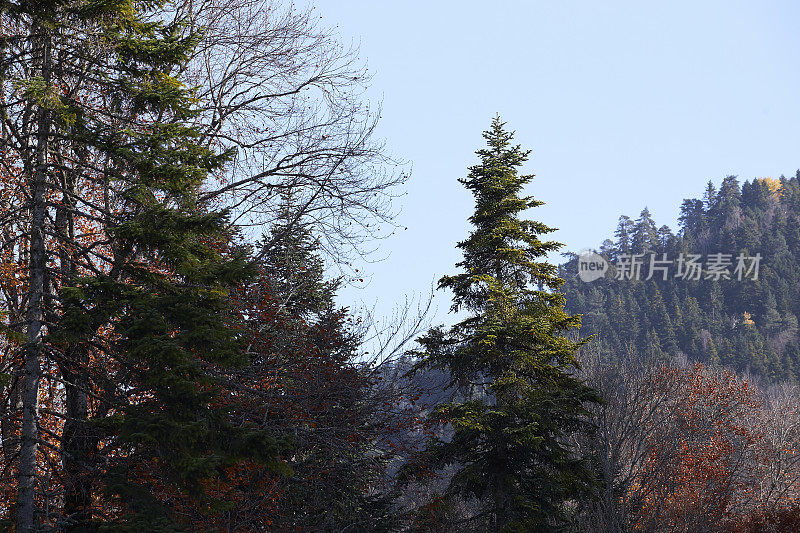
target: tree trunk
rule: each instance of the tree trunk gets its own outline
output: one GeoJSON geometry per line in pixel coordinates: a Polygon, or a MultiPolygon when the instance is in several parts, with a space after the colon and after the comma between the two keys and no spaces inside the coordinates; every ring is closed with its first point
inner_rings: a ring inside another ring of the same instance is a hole
{"type": "Polygon", "coordinates": [[[85,389],[86,358],[79,348],[72,346],[66,354],[74,371],[63,369],[62,373],[66,383],[66,409],[67,417],[61,439],[63,455],[65,493],[63,514],[68,518],[72,526],[67,527],[65,531],[71,531],[75,528],[81,528],[87,520],[91,520],[92,488],[91,472],[88,468],[95,442],[87,427],[88,411],[88,401],[85,389]]]}
{"type": "MultiPolygon", "coordinates": [[[[26,312],[26,326],[27,342],[24,349],[24,378],[22,398],[23,410],[18,483],[17,533],[35,532],[35,500],[38,440],[39,389],[41,373],[42,339],[43,333],[45,272],[46,266],[46,249],[44,239],[47,210],[46,206],[48,150],[51,125],[51,111],[40,104],[37,112],[35,162],[31,191],[31,210],[28,304],[26,312]]],[[[40,72],[46,87],[50,84],[51,55],[49,30],[43,24],[34,24],[34,38],[40,41],[41,67],[40,72]]]]}
{"type": "MultiPolygon", "coordinates": [[[[72,525],[67,527],[66,532],[82,527],[86,521],[91,520],[92,488],[92,481],[89,464],[96,443],[87,426],[89,411],[87,391],[89,383],[87,375],[89,359],[87,351],[77,343],[67,347],[60,369],[65,382],[66,410],[66,419],[61,438],[65,492],[63,514],[68,517],[72,525]]],[[[64,196],[56,217],[56,224],[59,237],[64,243],[60,257],[62,286],[73,285],[75,280],[75,265],[69,246],[74,238],[74,203],[75,179],[69,176],[64,185],[64,196]]]]}
{"type": "Polygon", "coordinates": [[[10,366],[8,374],[12,376],[9,384],[4,392],[6,396],[3,402],[0,412],[0,439],[2,439],[2,449],[5,465],[16,465],[19,457],[19,442],[20,429],[17,416],[22,409],[21,380],[21,373],[15,360],[10,366]]]}

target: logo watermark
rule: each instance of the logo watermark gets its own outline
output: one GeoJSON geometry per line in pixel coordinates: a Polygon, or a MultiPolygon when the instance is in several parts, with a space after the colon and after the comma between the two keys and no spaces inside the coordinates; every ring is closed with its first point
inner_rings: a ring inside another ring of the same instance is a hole
{"type": "Polygon", "coordinates": [[[578,257],[578,275],[583,282],[591,282],[604,277],[605,274],[609,267],[607,260],[603,256],[591,251],[583,251],[578,257]]]}
{"type": "MultiPolygon", "coordinates": [[[[715,281],[735,279],[739,281],[747,279],[757,281],[762,258],[759,252],[752,257],[741,252],[737,255],[721,253],[699,254],[681,253],[674,259],[667,258],[669,254],[641,253],[639,254],[621,254],[617,256],[613,271],[613,280],[645,280],[658,279],[665,281],[669,279],[692,280],[710,280],[715,281]]],[[[593,251],[583,251],[578,256],[578,277],[585,282],[591,282],[604,277],[609,268],[609,261],[593,251]]]]}

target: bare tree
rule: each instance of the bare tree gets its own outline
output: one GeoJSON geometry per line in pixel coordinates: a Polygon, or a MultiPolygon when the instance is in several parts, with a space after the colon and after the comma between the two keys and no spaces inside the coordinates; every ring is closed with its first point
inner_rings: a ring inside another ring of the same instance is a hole
{"type": "Polygon", "coordinates": [[[797,502],[800,497],[800,399],[800,388],[795,384],[784,383],[770,387],[764,395],[764,408],[757,422],[763,431],[768,447],[764,463],[764,471],[758,485],[759,492],[758,499],[765,508],[773,508],[793,502],[797,502]]]}
{"type": "MultiPolygon", "coordinates": [[[[580,453],[594,457],[601,477],[598,497],[587,504],[585,519],[580,526],[587,531],[620,532],[626,531],[633,515],[641,505],[641,500],[649,497],[655,482],[652,478],[667,467],[666,461],[647,465],[650,445],[660,432],[669,427],[669,419],[675,408],[668,390],[656,389],[656,375],[660,364],[654,361],[647,363],[638,362],[632,350],[615,362],[604,361],[599,351],[590,345],[581,350],[582,374],[588,384],[601,393],[604,403],[592,409],[596,424],[596,434],[577,436],[577,448],[580,453]],[[632,489],[635,484],[638,489],[635,495],[632,489]]],[[[663,446],[675,447],[675,439],[665,439],[663,446]]],[[[662,458],[670,457],[665,453],[662,458]]]]}
{"type": "Polygon", "coordinates": [[[368,242],[390,228],[394,212],[391,202],[405,178],[374,134],[381,108],[371,109],[362,96],[370,77],[357,49],[340,44],[332,30],[320,26],[312,8],[300,11],[269,0],[180,0],[175,16],[188,16],[195,28],[202,28],[202,39],[184,75],[188,85],[195,87],[199,103],[197,121],[203,132],[203,142],[234,156],[227,168],[206,185],[202,198],[217,200],[232,210],[239,226],[256,228],[271,224],[280,214],[281,196],[290,193],[297,208],[296,219],[311,225],[329,259],[342,263],[350,254],[367,252],[368,242]]]}
{"type": "Polygon", "coordinates": [[[582,372],[588,383],[600,392],[606,402],[593,412],[597,430],[593,435],[578,435],[576,440],[581,450],[595,457],[602,478],[596,500],[585,502],[579,516],[579,529],[587,531],[626,531],[632,528],[638,531],[665,532],[678,531],[711,532],[733,530],[750,516],[797,504],[800,484],[800,461],[797,457],[800,444],[800,413],[795,386],[781,385],[763,393],[751,376],[739,376],[728,370],[692,365],[685,361],[643,363],[632,354],[614,361],[602,361],[598,350],[589,348],[582,352],[582,372]]]}

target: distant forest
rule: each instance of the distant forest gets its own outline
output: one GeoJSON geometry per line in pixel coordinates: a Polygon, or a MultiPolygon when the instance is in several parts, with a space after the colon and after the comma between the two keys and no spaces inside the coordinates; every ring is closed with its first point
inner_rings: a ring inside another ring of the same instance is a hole
{"type": "Polygon", "coordinates": [[[768,382],[796,380],[800,374],[800,345],[798,341],[798,315],[800,307],[800,177],[800,172],[792,178],[760,178],[740,184],[735,176],[725,177],[718,190],[710,181],[702,198],[685,199],[681,205],[678,231],[656,224],[646,207],[635,220],[621,216],[613,239],[605,240],[598,251],[612,266],[604,278],[588,283],[577,278],[577,255],[561,266],[568,311],[582,314],[581,336],[596,335],[593,344],[609,358],[633,352],[647,358],[666,359],[682,353],[691,360],[712,365],[722,365],[756,374],[768,382]],[[695,279],[675,278],[680,255],[701,255],[703,262],[719,253],[730,262],[728,278],[711,275],[705,270],[695,279]],[[616,279],[615,266],[633,254],[643,254],[640,279],[616,279]],[[734,272],[739,254],[750,257],[761,256],[756,279],[751,275],[740,280],[734,272]],[[675,263],[666,280],[659,270],[648,280],[651,254],[675,263]]]}

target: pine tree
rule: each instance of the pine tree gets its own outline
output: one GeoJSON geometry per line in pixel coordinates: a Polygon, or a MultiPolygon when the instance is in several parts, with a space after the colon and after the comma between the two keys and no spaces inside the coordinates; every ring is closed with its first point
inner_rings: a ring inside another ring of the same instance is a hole
{"type": "Polygon", "coordinates": [[[671,229],[666,225],[662,225],[658,230],[658,235],[659,251],[663,253],[668,253],[674,251],[676,243],[676,239],[671,229]]]}
{"type": "Polygon", "coordinates": [[[681,228],[681,235],[685,237],[692,236],[694,239],[707,229],[706,214],[703,201],[698,199],[685,199],[681,206],[679,220],[681,228]]]}
{"type": "Polygon", "coordinates": [[[639,218],[635,222],[633,228],[633,232],[631,240],[632,244],[633,253],[645,253],[655,251],[658,247],[659,240],[657,227],[648,208],[645,207],[640,214],[639,218]]]}
{"type": "Polygon", "coordinates": [[[458,244],[464,258],[458,265],[464,272],[440,279],[439,287],[453,290],[453,311],[467,311],[471,315],[447,331],[435,330],[421,339],[423,359],[420,365],[448,369],[464,400],[440,405],[435,413],[453,425],[452,439],[435,443],[431,451],[434,465],[458,464],[460,468],[451,480],[447,495],[475,496],[488,503],[470,527],[508,531],[544,531],[555,527],[564,519],[564,503],[588,491],[594,475],[567,444],[565,438],[570,432],[588,429],[582,420],[587,404],[597,400],[596,394],[571,373],[576,366],[575,353],[586,341],[567,338],[567,333],[580,325],[580,318],[564,312],[564,298],[557,290],[564,281],[556,276],[557,269],[543,258],[559,248],[560,244],[539,237],[554,230],[543,223],[519,218],[524,211],[543,202],[520,194],[533,177],[517,174],[529,153],[511,143],[513,136],[497,116],[483,136],[489,146],[476,152],[480,160],[460,182],[473,193],[477,207],[469,220],[475,228],[467,239],[458,244]]]}
{"type": "Polygon", "coordinates": [[[676,354],[678,350],[677,341],[672,321],[660,291],[655,283],[648,284],[648,298],[651,303],[651,308],[647,311],[651,318],[651,322],[657,334],[663,349],[667,354],[672,355],[676,354]]]}
{"type": "Polygon", "coordinates": [[[709,213],[714,209],[717,201],[717,191],[712,181],[708,180],[706,187],[703,197],[703,203],[704,203],[706,212],[709,213]]]}
{"type": "Polygon", "coordinates": [[[710,212],[710,216],[719,232],[716,244],[719,250],[733,249],[737,249],[736,236],[736,231],[739,227],[742,218],[741,201],[741,191],[738,181],[735,176],[728,176],[724,178],[719,190],[714,208],[710,212]]]}
{"type": "Polygon", "coordinates": [[[619,219],[617,228],[615,232],[616,241],[615,246],[617,255],[623,255],[631,253],[632,249],[632,237],[634,229],[634,223],[628,216],[622,215],[619,219]]]}
{"type": "Polygon", "coordinates": [[[253,355],[250,366],[241,374],[244,382],[249,383],[271,376],[272,389],[278,391],[267,404],[265,418],[282,433],[292,432],[295,437],[286,461],[293,473],[291,477],[278,479],[277,511],[268,516],[276,530],[333,531],[381,531],[390,515],[386,498],[372,491],[384,463],[382,451],[375,445],[376,433],[386,428],[370,394],[372,384],[370,369],[358,364],[359,337],[349,323],[347,310],[336,307],[334,299],[340,279],[326,280],[318,243],[288,199],[280,219],[265,238],[259,278],[248,288],[241,299],[247,303],[248,329],[252,334],[250,351],[253,355]],[[325,505],[310,504],[324,501],[325,505]]]}
{"type": "MultiPolygon", "coordinates": [[[[176,510],[182,500],[198,502],[209,510],[230,504],[205,497],[209,479],[224,477],[226,470],[242,461],[273,463],[280,444],[259,424],[232,418],[219,400],[227,394],[219,377],[228,369],[246,364],[241,324],[230,302],[231,290],[254,275],[244,250],[237,250],[226,213],[198,201],[199,188],[208,175],[224,166],[231,154],[217,154],[197,143],[198,131],[192,126],[195,100],[176,76],[189,58],[198,38],[181,19],[167,20],[154,14],[155,2],[90,2],[76,9],[78,19],[99,32],[111,58],[97,74],[107,113],[120,122],[111,128],[106,115],[75,107],[66,138],[105,161],[101,178],[114,202],[102,220],[109,250],[106,268],[83,271],[61,289],[60,317],[49,338],[54,345],[91,354],[92,365],[74,365],[93,395],[93,409],[84,413],[91,434],[83,468],[92,472],[93,481],[82,486],[85,502],[97,501],[93,494],[103,494],[110,505],[106,528],[168,531],[182,528],[176,510]]],[[[66,523],[79,530],[92,522],[92,509],[70,514],[66,523]]]]}

